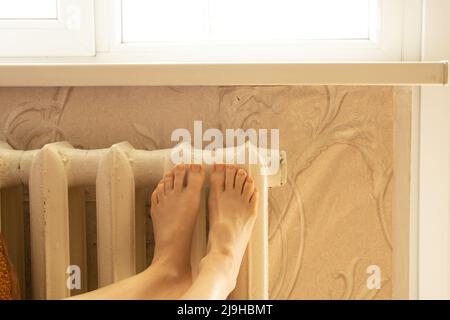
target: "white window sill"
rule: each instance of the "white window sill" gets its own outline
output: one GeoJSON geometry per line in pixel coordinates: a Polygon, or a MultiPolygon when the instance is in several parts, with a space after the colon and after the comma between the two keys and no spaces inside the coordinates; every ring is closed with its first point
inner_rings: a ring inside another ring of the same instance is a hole
{"type": "Polygon", "coordinates": [[[448,84],[448,61],[439,62],[413,62],[323,63],[227,63],[209,64],[203,63],[181,64],[92,63],[0,63],[0,87],[35,86],[187,86],[228,85],[344,85],[444,85],[448,84]]]}

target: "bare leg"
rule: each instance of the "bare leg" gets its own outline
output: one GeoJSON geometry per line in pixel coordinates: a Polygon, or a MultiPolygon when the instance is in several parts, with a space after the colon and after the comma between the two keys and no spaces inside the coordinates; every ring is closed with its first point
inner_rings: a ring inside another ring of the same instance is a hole
{"type": "Polygon", "coordinates": [[[201,191],[204,179],[204,171],[201,165],[193,165],[189,166],[179,165],[166,174],[153,193],[151,199],[151,213],[155,236],[155,253],[151,266],[144,271],[136,275],[105,287],[88,293],[73,297],[77,299],[176,299],[182,296],[192,284],[190,260],[192,238],[200,203],[201,191]]]}
{"type": "Polygon", "coordinates": [[[199,274],[189,290],[183,295],[181,299],[226,299],[234,288],[242,259],[252,231],[257,212],[258,195],[251,177],[242,169],[238,170],[235,165],[215,165],[211,177],[211,190],[208,203],[209,210],[210,228],[208,242],[208,253],[202,260],[199,267],[199,274]]]}

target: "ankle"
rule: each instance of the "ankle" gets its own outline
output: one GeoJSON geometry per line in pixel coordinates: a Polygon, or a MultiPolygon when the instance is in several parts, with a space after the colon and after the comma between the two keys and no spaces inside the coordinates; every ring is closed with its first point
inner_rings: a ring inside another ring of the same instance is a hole
{"type": "Polygon", "coordinates": [[[191,281],[192,277],[192,273],[191,269],[190,264],[185,264],[185,267],[181,268],[179,264],[175,264],[169,261],[161,259],[162,260],[156,259],[158,260],[153,259],[152,264],[143,272],[147,272],[149,274],[153,274],[157,273],[161,278],[170,283],[176,283],[181,282],[186,280],[191,281]]]}
{"type": "Polygon", "coordinates": [[[190,268],[190,252],[178,252],[169,249],[165,250],[158,250],[156,249],[152,260],[151,265],[161,266],[167,268],[172,268],[176,269],[182,267],[181,269],[190,268]]]}
{"type": "Polygon", "coordinates": [[[233,290],[236,284],[237,277],[239,270],[239,266],[236,266],[235,260],[233,259],[231,255],[218,252],[210,251],[200,262],[199,267],[200,271],[211,272],[217,274],[221,274],[226,286],[230,292],[233,290]]]}

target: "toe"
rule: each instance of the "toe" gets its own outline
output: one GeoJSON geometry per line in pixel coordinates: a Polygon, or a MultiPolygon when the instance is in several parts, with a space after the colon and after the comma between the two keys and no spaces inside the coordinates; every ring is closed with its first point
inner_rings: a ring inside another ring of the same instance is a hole
{"type": "Polygon", "coordinates": [[[222,164],[214,164],[210,177],[210,183],[211,189],[217,192],[221,192],[224,190],[225,174],[225,166],[222,164]]]}
{"type": "Polygon", "coordinates": [[[237,170],[235,165],[228,165],[226,166],[225,183],[225,189],[226,191],[234,189],[236,172],[237,170]]]}
{"type": "Polygon", "coordinates": [[[172,189],[173,191],[173,181],[174,177],[172,173],[173,172],[167,172],[164,176],[164,182],[165,194],[168,194],[172,189]]]}
{"type": "Polygon", "coordinates": [[[251,177],[247,177],[246,181],[244,185],[242,195],[246,201],[250,201],[251,198],[255,188],[254,185],[253,179],[251,177]]]}
{"type": "Polygon", "coordinates": [[[244,184],[247,177],[247,174],[245,170],[241,169],[240,168],[237,172],[235,180],[235,190],[240,194],[242,193],[244,184]]]}
{"type": "Polygon", "coordinates": [[[203,185],[205,175],[203,166],[199,164],[191,164],[189,168],[189,171],[187,179],[187,188],[192,190],[197,191],[201,189],[203,185]]]}
{"type": "Polygon", "coordinates": [[[157,197],[157,198],[158,203],[161,203],[164,199],[164,194],[165,196],[164,189],[164,182],[162,181],[160,181],[155,190],[157,197]]]}
{"type": "Polygon", "coordinates": [[[255,189],[250,199],[250,205],[254,211],[255,213],[258,205],[258,202],[259,194],[257,190],[255,189]]]}
{"type": "Polygon", "coordinates": [[[153,207],[157,205],[158,203],[156,190],[152,193],[151,198],[151,207],[153,207]]]}
{"type": "Polygon", "coordinates": [[[181,192],[183,188],[186,169],[184,164],[179,164],[173,169],[174,179],[174,187],[173,189],[178,192],[181,192]]]}

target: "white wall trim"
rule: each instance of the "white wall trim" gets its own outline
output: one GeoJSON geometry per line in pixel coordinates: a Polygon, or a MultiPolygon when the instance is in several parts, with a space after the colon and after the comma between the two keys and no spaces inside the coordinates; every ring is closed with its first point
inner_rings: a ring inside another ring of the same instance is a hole
{"type": "MultiPolygon", "coordinates": [[[[450,197],[450,88],[429,88],[422,88],[421,97],[420,132],[420,166],[419,189],[419,259],[418,270],[419,274],[418,293],[419,299],[450,299],[450,205],[449,201],[450,197]]],[[[450,59],[450,0],[424,0],[423,60],[427,61],[435,59],[450,59]]]]}
{"type": "MultiPolygon", "coordinates": [[[[403,292],[395,298],[401,298],[418,299],[419,295],[418,291],[419,275],[418,271],[419,259],[418,253],[419,247],[419,207],[420,143],[420,113],[421,87],[416,87],[412,89],[410,121],[410,159],[409,217],[408,224],[409,222],[408,238],[409,250],[407,255],[401,254],[402,257],[407,256],[409,268],[407,269],[409,281],[408,286],[408,292],[403,292]]],[[[403,12],[402,51],[402,61],[421,61],[422,57],[423,9],[424,4],[422,0],[404,0],[403,12]]],[[[405,273],[405,270],[400,271],[405,273]]]]}

